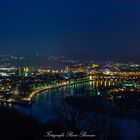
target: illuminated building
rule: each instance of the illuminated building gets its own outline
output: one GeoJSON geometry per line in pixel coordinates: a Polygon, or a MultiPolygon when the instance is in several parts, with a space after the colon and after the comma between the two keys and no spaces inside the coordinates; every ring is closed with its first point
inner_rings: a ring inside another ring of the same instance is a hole
{"type": "Polygon", "coordinates": [[[94,64],[93,63],[92,68],[98,68],[100,66],[98,64],[94,64]]]}
{"type": "Polygon", "coordinates": [[[29,69],[28,67],[24,67],[23,69],[25,73],[28,73],[29,69]]]}

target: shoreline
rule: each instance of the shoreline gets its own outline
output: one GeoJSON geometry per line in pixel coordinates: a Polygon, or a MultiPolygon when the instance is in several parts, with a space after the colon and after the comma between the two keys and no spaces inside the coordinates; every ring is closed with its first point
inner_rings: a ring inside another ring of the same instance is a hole
{"type": "Polygon", "coordinates": [[[24,105],[31,106],[34,101],[35,103],[35,97],[39,94],[43,93],[45,91],[59,88],[72,85],[75,84],[79,84],[80,83],[94,81],[92,80],[84,80],[86,81],[81,81],[73,83],[63,84],[58,85],[56,86],[46,87],[42,89],[36,90],[38,91],[33,91],[28,97],[21,99],[16,100],[14,99],[10,99],[8,100],[4,99],[0,99],[0,103],[7,104],[15,104],[24,105]]]}

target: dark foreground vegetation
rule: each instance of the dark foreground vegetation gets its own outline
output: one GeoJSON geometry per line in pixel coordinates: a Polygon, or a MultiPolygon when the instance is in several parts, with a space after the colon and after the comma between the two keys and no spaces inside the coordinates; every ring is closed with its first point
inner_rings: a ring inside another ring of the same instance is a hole
{"type": "MultiPolygon", "coordinates": [[[[46,124],[39,123],[38,121],[31,117],[21,114],[16,111],[12,109],[2,108],[0,108],[0,140],[15,139],[21,140],[24,139],[24,140],[29,139],[38,139],[36,140],[44,139],[48,139],[50,138],[46,137],[45,138],[46,132],[51,131],[55,134],[57,134],[66,133],[70,131],[74,133],[78,134],[83,131],[88,132],[86,133],[93,135],[94,133],[96,137],[88,138],[82,138],[85,139],[110,140],[123,140],[124,138],[120,128],[118,124],[114,121],[113,117],[112,117],[112,113],[114,109],[111,104],[99,98],[81,98],[71,97],[67,98],[61,102],[61,106],[60,108],[56,107],[55,113],[56,111],[58,118],[52,122],[49,122],[46,124]]],[[[114,116],[116,116],[116,112],[115,114],[114,116]]]]}
{"type": "MultiPolygon", "coordinates": [[[[100,138],[106,139],[114,137],[113,134],[114,133],[111,128],[113,128],[113,124],[112,127],[109,122],[105,119],[107,118],[102,119],[103,117],[101,116],[93,115],[86,119],[83,119],[84,115],[78,112],[75,112],[68,107],[68,110],[63,111],[63,113],[59,112],[60,118],[59,117],[57,121],[51,122],[47,124],[42,124],[40,123],[36,120],[31,117],[24,115],[23,115],[19,113],[14,110],[2,108],[0,110],[0,140],[18,139],[20,140],[25,139],[23,140],[30,139],[38,139],[36,140],[45,139],[49,139],[43,136],[49,131],[53,131],[54,134],[60,134],[64,131],[66,133],[70,131],[75,133],[78,134],[82,131],[87,131],[89,134],[96,134],[96,137],[90,139],[102,139],[100,138]],[[89,132],[91,131],[88,132],[88,126],[93,131],[89,132]],[[82,125],[81,121],[85,121],[82,125]],[[85,130],[84,128],[85,125],[85,130]]],[[[118,130],[116,129],[117,134],[118,130]]]]}
{"type": "Polygon", "coordinates": [[[2,108],[0,110],[0,139],[5,140],[14,138],[19,139],[23,139],[29,137],[40,137],[41,131],[40,126],[33,118],[20,114],[13,110],[2,108]]]}

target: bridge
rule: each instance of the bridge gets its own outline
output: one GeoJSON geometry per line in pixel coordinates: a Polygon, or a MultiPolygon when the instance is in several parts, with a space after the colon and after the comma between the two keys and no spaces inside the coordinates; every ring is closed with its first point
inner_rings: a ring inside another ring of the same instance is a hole
{"type": "Polygon", "coordinates": [[[91,82],[91,83],[95,88],[106,87],[113,87],[117,85],[126,81],[133,80],[138,80],[140,77],[139,75],[132,76],[131,74],[126,76],[122,75],[103,75],[97,76],[93,75],[89,75],[85,78],[77,79],[79,80],[72,79],[68,79],[65,81],[60,81],[56,83],[57,82],[55,82],[50,85],[43,85],[45,84],[41,85],[41,84],[35,87],[34,86],[34,90],[26,99],[26,100],[30,100],[30,101],[38,94],[42,92],[47,90],[54,89],[66,86],[75,85],[81,83],[85,84],[83,83],[91,82]]]}
{"type": "Polygon", "coordinates": [[[136,71],[138,72],[110,72],[111,74],[116,75],[126,75],[131,76],[129,75],[134,76],[136,76],[134,75],[139,76],[140,76],[140,72],[136,71]]]}
{"type": "Polygon", "coordinates": [[[126,74],[122,73],[124,74],[106,75],[88,75],[85,77],[77,79],[69,79],[61,80],[56,82],[56,81],[51,82],[50,84],[46,83],[39,82],[33,85],[32,86],[32,91],[26,98],[22,98],[18,100],[11,99],[8,101],[6,102],[14,103],[18,102],[20,103],[31,104],[34,100],[36,95],[43,92],[48,90],[55,89],[67,86],[74,85],[82,83],[83,84],[87,84],[85,83],[89,82],[91,83],[93,87],[97,88],[106,87],[114,87],[123,82],[131,80],[132,81],[139,81],[140,79],[140,73],[134,73],[126,74]]]}

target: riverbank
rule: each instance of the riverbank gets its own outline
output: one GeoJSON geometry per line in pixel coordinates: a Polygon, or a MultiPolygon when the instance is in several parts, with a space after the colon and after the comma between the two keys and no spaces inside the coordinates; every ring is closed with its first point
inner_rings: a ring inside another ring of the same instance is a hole
{"type": "Polygon", "coordinates": [[[41,88],[31,92],[31,94],[28,94],[30,95],[24,98],[18,99],[7,99],[9,100],[4,99],[0,99],[0,103],[5,104],[15,104],[24,105],[31,106],[34,101],[35,103],[35,97],[39,94],[45,92],[45,91],[59,88],[72,85],[77,84],[84,83],[85,82],[89,82],[93,80],[83,80],[85,81],[80,81],[72,83],[66,83],[52,86],[48,86],[44,87],[41,88]]]}

